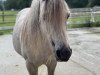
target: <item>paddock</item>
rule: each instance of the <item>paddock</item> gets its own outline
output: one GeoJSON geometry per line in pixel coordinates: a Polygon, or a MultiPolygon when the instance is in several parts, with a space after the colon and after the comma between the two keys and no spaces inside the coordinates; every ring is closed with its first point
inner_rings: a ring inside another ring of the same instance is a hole
{"type": "MultiPolygon", "coordinates": [[[[85,28],[81,29],[69,29],[68,32],[68,38],[71,48],[72,46],[73,52],[72,56],[68,62],[62,62],[64,63],[58,62],[55,73],[55,75],[100,75],[100,49],[99,51],[100,47],[100,28],[85,28]]],[[[4,35],[0,36],[0,60],[1,58],[0,63],[0,75],[28,75],[27,69],[25,67],[25,60],[13,50],[12,39],[12,35],[10,34],[6,35],[4,35]]],[[[47,75],[46,68],[45,66],[41,66],[39,70],[39,75],[47,75]]]]}

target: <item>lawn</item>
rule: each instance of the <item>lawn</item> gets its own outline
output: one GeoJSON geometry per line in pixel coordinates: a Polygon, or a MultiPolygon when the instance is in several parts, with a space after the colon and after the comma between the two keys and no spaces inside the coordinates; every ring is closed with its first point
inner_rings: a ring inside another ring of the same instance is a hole
{"type": "Polygon", "coordinates": [[[12,30],[0,30],[0,35],[2,35],[12,33],[12,30]]]}

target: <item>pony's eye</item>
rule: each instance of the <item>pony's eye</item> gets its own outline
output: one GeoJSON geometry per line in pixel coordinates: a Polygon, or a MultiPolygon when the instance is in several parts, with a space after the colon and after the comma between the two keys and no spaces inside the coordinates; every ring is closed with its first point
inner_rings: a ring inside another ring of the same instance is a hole
{"type": "Polygon", "coordinates": [[[67,20],[70,16],[70,14],[67,14],[67,20]]]}

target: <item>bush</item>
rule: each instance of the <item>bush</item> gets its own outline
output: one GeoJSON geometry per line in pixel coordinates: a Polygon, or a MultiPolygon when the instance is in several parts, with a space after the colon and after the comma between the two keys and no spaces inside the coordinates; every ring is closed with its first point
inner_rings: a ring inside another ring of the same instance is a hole
{"type": "Polygon", "coordinates": [[[16,10],[21,9],[31,6],[29,5],[31,5],[31,1],[33,0],[8,0],[5,2],[5,6],[7,10],[14,9],[18,9],[16,10]]]}

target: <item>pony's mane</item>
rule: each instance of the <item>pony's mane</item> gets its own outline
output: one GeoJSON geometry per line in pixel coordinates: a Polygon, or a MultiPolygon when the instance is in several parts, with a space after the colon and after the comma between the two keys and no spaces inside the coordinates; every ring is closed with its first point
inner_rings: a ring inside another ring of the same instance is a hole
{"type": "Polygon", "coordinates": [[[44,11],[43,16],[44,21],[46,21],[51,25],[46,25],[48,26],[47,29],[48,27],[47,32],[49,32],[50,33],[51,31],[51,36],[55,36],[53,34],[58,34],[56,36],[62,39],[65,35],[65,28],[67,28],[63,25],[65,18],[65,12],[66,8],[65,10],[66,5],[65,7],[64,3],[65,5],[64,0],[46,0],[46,2],[44,3],[46,3],[44,7],[44,11]],[[56,33],[55,32],[56,29],[56,33]]]}
{"type": "MultiPolygon", "coordinates": [[[[61,26],[63,22],[62,23],[63,19],[64,15],[63,17],[64,7],[64,3],[63,2],[65,1],[59,0],[44,0],[46,1],[45,4],[43,12],[43,16],[42,16],[44,21],[48,21],[47,22],[52,24],[50,25],[55,25],[56,27],[54,28],[58,28],[57,27],[59,28],[63,26],[61,26]]],[[[26,20],[27,24],[27,25],[31,25],[27,27],[29,27],[32,28],[28,30],[31,30],[33,33],[34,30],[37,31],[37,28],[40,28],[40,22],[39,21],[40,17],[39,19],[40,15],[40,1],[38,0],[33,0],[32,5],[31,4],[30,10],[26,18],[28,19],[25,19],[29,21],[27,22],[26,20]]]]}
{"type": "MultiPolygon", "coordinates": [[[[32,44],[33,42],[32,40],[35,38],[36,38],[34,41],[34,42],[37,41],[41,40],[43,38],[39,37],[38,37],[41,33],[40,34],[40,29],[39,24],[40,26],[39,22],[39,18],[40,8],[40,4],[39,0],[33,0],[32,3],[32,4],[29,11],[24,19],[22,30],[22,36],[24,36],[24,38],[20,38],[23,40],[23,43],[29,45],[27,46],[31,46],[30,48],[32,48],[32,44]],[[29,42],[31,43],[26,43],[29,42]],[[34,38],[33,36],[34,34],[34,38]],[[27,40],[27,42],[25,41],[27,40]]],[[[38,43],[39,42],[37,42],[37,43],[38,43]]],[[[36,43],[36,45],[37,45],[37,44],[36,43]]]]}
{"type": "MultiPolygon", "coordinates": [[[[47,22],[53,23],[57,23],[57,26],[59,24],[61,25],[63,12],[63,5],[62,0],[46,0],[45,4],[46,2],[44,9],[45,9],[44,12],[44,20],[49,21],[47,22]],[[59,22],[59,23],[58,23],[58,22],[59,22]]],[[[55,25],[56,25],[56,24],[55,24],[55,25]]]]}

